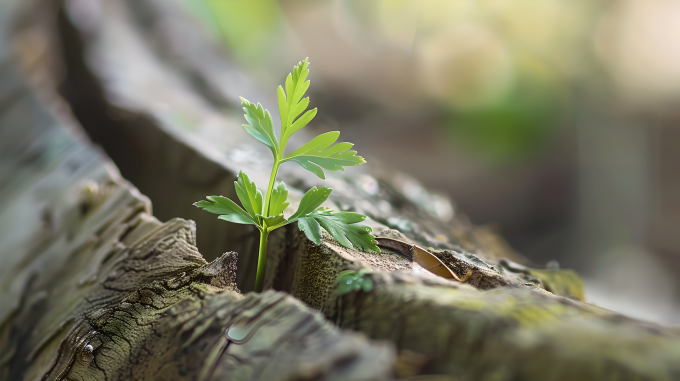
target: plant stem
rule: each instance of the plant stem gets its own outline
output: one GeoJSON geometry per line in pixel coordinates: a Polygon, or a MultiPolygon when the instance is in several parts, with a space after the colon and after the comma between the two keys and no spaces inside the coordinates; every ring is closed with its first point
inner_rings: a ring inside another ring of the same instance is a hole
{"type": "MultiPolygon", "coordinates": [[[[260,240],[259,247],[257,271],[256,275],[255,292],[259,293],[262,291],[264,279],[267,254],[267,240],[269,232],[265,222],[263,220],[263,225],[260,230],[260,240]]],[[[278,170],[281,163],[278,159],[276,159],[273,166],[267,191],[265,201],[264,216],[269,217],[269,212],[270,200],[278,170]]]]}
{"type": "Polygon", "coordinates": [[[259,249],[257,270],[256,277],[255,288],[255,292],[260,293],[263,289],[267,252],[267,241],[269,232],[266,228],[260,231],[260,236],[259,249]]]}
{"type": "Polygon", "coordinates": [[[275,182],[279,167],[281,163],[277,158],[274,163],[270,177],[270,179],[266,195],[265,201],[264,216],[269,217],[269,210],[271,194],[273,190],[275,182]]]}

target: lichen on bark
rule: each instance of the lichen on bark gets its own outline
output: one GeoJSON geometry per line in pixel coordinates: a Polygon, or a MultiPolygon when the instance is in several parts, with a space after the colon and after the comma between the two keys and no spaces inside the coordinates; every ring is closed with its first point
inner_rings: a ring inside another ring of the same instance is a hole
{"type": "MultiPolygon", "coordinates": [[[[270,237],[265,287],[272,290],[259,295],[239,293],[254,284],[256,232],[205,219],[190,203],[208,194],[219,194],[233,179],[237,165],[249,165],[258,177],[257,151],[243,144],[240,123],[222,109],[231,107],[226,95],[231,89],[205,88],[234,79],[233,67],[219,54],[207,35],[201,33],[173,0],[110,1],[92,0],[106,16],[91,24],[77,23],[77,9],[64,10],[59,2],[38,1],[42,18],[21,17],[14,34],[0,34],[18,44],[0,44],[0,121],[0,299],[0,379],[232,379],[402,379],[436,374],[463,380],[677,379],[680,375],[678,331],[631,319],[583,302],[583,286],[574,272],[532,268],[488,229],[473,226],[457,211],[437,214],[435,198],[424,189],[417,201],[403,192],[406,177],[374,168],[351,177],[333,176],[335,206],[371,215],[374,229],[385,236],[413,242],[433,253],[466,283],[462,284],[429,275],[416,267],[409,256],[387,250],[377,255],[344,248],[328,236],[315,246],[294,226],[275,231],[270,237]],[[366,270],[374,286],[370,291],[355,291],[339,296],[334,291],[336,275],[343,270],[366,270]],[[122,178],[107,157],[90,143],[78,124],[110,155],[126,176],[152,197],[157,216],[169,221],[163,224],[152,216],[150,201],[122,178]],[[168,44],[175,32],[193,41],[183,46],[168,44]],[[47,69],[61,64],[64,77],[47,69]],[[5,46],[24,46],[14,52],[5,46]]],[[[316,184],[293,169],[283,173],[293,193],[316,184]]],[[[18,0],[0,2],[3,17],[32,5],[18,0]]],[[[80,7],[84,2],[67,2],[66,7],[80,7]]]]}

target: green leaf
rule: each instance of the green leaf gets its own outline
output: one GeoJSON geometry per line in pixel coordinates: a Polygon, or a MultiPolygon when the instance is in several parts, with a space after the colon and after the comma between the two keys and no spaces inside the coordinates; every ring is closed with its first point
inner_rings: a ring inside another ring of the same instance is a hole
{"type": "MultiPolygon", "coordinates": [[[[314,220],[329,233],[342,245],[349,248],[355,247],[361,250],[367,250],[380,252],[371,228],[367,226],[357,224],[357,222],[364,221],[366,217],[360,214],[352,212],[343,212],[321,211],[318,210],[304,217],[308,220],[314,220]]],[[[311,222],[307,220],[307,225],[312,226],[311,222]]]]}
{"type": "Polygon", "coordinates": [[[208,201],[203,200],[193,204],[202,209],[211,213],[220,214],[219,219],[241,224],[249,224],[258,225],[257,221],[233,201],[223,196],[207,196],[208,201]]]}
{"type": "Polygon", "coordinates": [[[248,133],[269,147],[273,154],[274,158],[278,158],[279,150],[278,140],[275,133],[272,118],[269,111],[265,110],[261,104],[256,105],[241,97],[241,100],[245,114],[245,118],[249,125],[242,125],[248,133]]]}
{"type": "Polygon", "coordinates": [[[366,276],[369,271],[366,269],[362,269],[358,272],[351,270],[346,270],[339,273],[336,279],[336,285],[335,293],[340,296],[353,291],[358,291],[363,289],[364,292],[370,292],[373,288],[373,283],[371,278],[366,276]]]}
{"type": "Polygon", "coordinates": [[[238,179],[235,183],[236,193],[244,208],[251,216],[256,216],[262,214],[263,210],[263,195],[254,182],[252,182],[244,172],[240,171],[238,175],[238,179]]]}
{"type": "Polygon", "coordinates": [[[299,229],[304,232],[307,238],[311,241],[320,246],[321,240],[321,228],[319,224],[315,219],[311,218],[306,218],[304,217],[297,220],[299,229]]]}
{"type": "Polygon", "coordinates": [[[306,126],[317,114],[317,108],[307,111],[303,116],[298,119],[288,128],[287,132],[287,136],[289,136],[306,126]]]}
{"type": "Polygon", "coordinates": [[[331,210],[325,209],[327,210],[319,210],[318,213],[325,215],[331,215],[338,219],[341,222],[345,224],[352,224],[364,221],[367,217],[359,213],[345,211],[339,212],[334,212],[331,210]]]}
{"type": "Polygon", "coordinates": [[[320,178],[325,179],[324,169],[332,171],[344,170],[344,167],[358,165],[366,163],[362,156],[356,156],[356,151],[349,150],[354,145],[351,143],[340,143],[333,145],[339,136],[339,131],[332,131],[320,135],[316,137],[284,158],[281,162],[290,161],[294,161],[300,164],[304,168],[315,174],[320,178]]]}
{"type": "Polygon", "coordinates": [[[310,81],[306,80],[309,73],[308,67],[309,65],[308,57],[305,60],[298,63],[287,77],[285,83],[285,90],[280,85],[277,90],[278,102],[281,121],[281,148],[285,147],[290,136],[308,124],[313,119],[317,112],[317,109],[310,110],[303,114],[300,118],[296,120],[307,108],[309,104],[309,98],[302,98],[310,86],[310,81]]]}
{"type": "MultiPolygon", "coordinates": [[[[306,110],[309,104],[309,97],[305,97],[307,98],[302,99],[299,103],[292,108],[290,112],[290,117],[289,117],[291,121],[295,120],[300,114],[306,110]]],[[[314,109],[309,111],[309,112],[314,111],[315,114],[316,112],[316,108],[314,109]]],[[[288,134],[291,135],[296,131],[293,131],[288,134]]],[[[293,125],[298,123],[296,121],[293,125]]],[[[309,122],[305,123],[306,124],[309,122]]]]}
{"type": "Polygon", "coordinates": [[[269,208],[269,213],[274,216],[282,213],[289,205],[287,201],[288,191],[284,183],[280,182],[276,188],[272,191],[269,208]]]}
{"type": "Polygon", "coordinates": [[[216,218],[230,222],[241,224],[250,224],[258,226],[260,225],[256,222],[237,214],[232,214],[230,215],[221,215],[216,218]]]}
{"type": "Polygon", "coordinates": [[[289,109],[286,97],[285,92],[282,86],[277,87],[277,96],[279,109],[280,117],[282,128],[282,138],[284,135],[284,129],[286,126],[289,114],[289,109]]]}
{"type": "Polygon", "coordinates": [[[308,190],[301,200],[298,209],[288,220],[292,221],[300,217],[304,217],[313,212],[324,202],[327,200],[333,189],[327,187],[323,187],[318,189],[314,187],[308,190]]]}
{"type": "Polygon", "coordinates": [[[260,215],[256,216],[261,218],[266,222],[267,226],[268,227],[272,227],[283,223],[287,221],[286,220],[283,215],[284,214],[280,214],[278,215],[265,217],[265,216],[260,215]]]}

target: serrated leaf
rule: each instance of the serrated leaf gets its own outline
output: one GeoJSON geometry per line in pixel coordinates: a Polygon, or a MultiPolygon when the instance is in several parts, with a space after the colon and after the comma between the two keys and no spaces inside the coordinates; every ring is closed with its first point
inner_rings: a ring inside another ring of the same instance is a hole
{"type": "Polygon", "coordinates": [[[317,108],[308,111],[298,119],[288,128],[287,132],[287,136],[289,136],[306,126],[317,114],[317,108]]]}
{"type": "Polygon", "coordinates": [[[305,112],[296,122],[296,119],[305,111],[309,104],[309,98],[303,98],[310,85],[310,81],[306,80],[309,73],[308,67],[309,65],[308,57],[305,60],[298,63],[287,77],[285,83],[285,88],[280,86],[277,91],[279,108],[281,120],[281,143],[280,147],[285,147],[290,136],[310,122],[316,114],[316,109],[305,112]]]}
{"type": "Polygon", "coordinates": [[[302,167],[310,172],[311,172],[317,176],[322,179],[325,179],[325,173],[324,173],[322,168],[319,166],[313,163],[306,161],[304,162],[299,162],[299,163],[302,167]]]}
{"type": "Polygon", "coordinates": [[[268,227],[272,227],[283,223],[287,221],[286,220],[283,215],[284,214],[277,214],[279,215],[265,217],[265,216],[260,215],[256,216],[261,218],[266,222],[267,226],[268,227]]]}
{"type": "Polygon", "coordinates": [[[303,218],[305,217],[297,219],[299,229],[304,232],[307,238],[311,241],[320,246],[321,240],[321,228],[319,224],[315,219],[311,218],[303,218]]]}
{"type": "Polygon", "coordinates": [[[282,137],[284,133],[283,129],[287,123],[289,113],[289,109],[286,98],[285,92],[282,86],[279,86],[277,90],[277,96],[279,109],[280,117],[282,128],[282,137]]]}
{"type": "Polygon", "coordinates": [[[251,216],[256,216],[262,214],[263,200],[263,195],[254,182],[252,182],[244,172],[240,171],[238,175],[238,179],[235,183],[236,193],[244,208],[251,216]]]}
{"type": "Polygon", "coordinates": [[[314,220],[329,233],[342,245],[349,248],[355,247],[361,250],[368,250],[380,252],[377,243],[370,227],[355,223],[363,221],[366,217],[357,213],[349,212],[315,212],[304,217],[308,220],[308,225],[312,225],[309,220],[314,220]]]}
{"type": "Polygon", "coordinates": [[[324,169],[331,171],[335,171],[344,170],[344,167],[358,165],[366,163],[362,156],[356,156],[356,151],[348,150],[354,145],[351,143],[340,143],[333,145],[339,136],[339,131],[332,131],[320,135],[316,137],[284,158],[281,162],[290,161],[295,161],[304,168],[315,174],[320,178],[325,179],[324,169]]]}
{"type": "Polygon", "coordinates": [[[194,205],[208,212],[216,214],[220,214],[219,219],[241,224],[249,224],[258,225],[254,217],[251,216],[233,201],[223,196],[207,196],[208,201],[204,200],[194,203],[194,205]]]}
{"type": "Polygon", "coordinates": [[[328,232],[341,244],[346,247],[350,248],[354,246],[358,249],[379,252],[379,249],[373,235],[371,234],[372,230],[370,227],[364,225],[350,224],[345,224],[331,216],[326,216],[322,215],[314,217],[324,229],[328,232]]]}
{"type": "Polygon", "coordinates": [[[276,188],[272,191],[269,208],[269,214],[274,215],[278,215],[282,213],[290,204],[286,202],[288,195],[288,191],[284,183],[280,182],[276,188]]]}
{"type": "MultiPolygon", "coordinates": [[[[291,108],[290,113],[290,120],[294,120],[306,110],[309,104],[309,97],[306,97],[293,107],[291,108]]],[[[296,131],[293,131],[289,133],[291,135],[296,131]]]]}
{"type": "Polygon", "coordinates": [[[256,105],[241,97],[245,118],[248,124],[243,126],[248,133],[269,147],[273,154],[274,158],[278,158],[279,148],[279,144],[274,129],[272,118],[269,111],[265,110],[261,104],[256,105]]]}
{"type": "MultiPolygon", "coordinates": [[[[304,73],[304,77],[303,77],[297,81],[297,84],[295,92],[293,99],[293,105],[297,105],[301,100],[304,95],[308,89],[310,85],[310,81],[303,81],[305,80],[307,75],[306,74],[310,71],[306,70],[302,73],[304,73]]],[[[289,122],[291,121],[289,116],[289,122]]]]}
{"type": "Polygon", "coordinates": [[[323,214],[329,214],[335,217],[341,222],[345,224],[354,224],[359,222],[363,222],[367,217],[359,213],[344,211],[338,212],[334,212],[325,208],[323,208],[327,210],[320,210],[316,213],[323,214]]]}
{"type": "Polygon", "coordinates": [[[314,187],[307,191],[301,200],[298,209],[289,219],[291,221],[301,217],[305,217],[317,209],[321,204],[327,200],[333,189],[326,187],[318,188],[314,187]]]}
{"type": "MultiPolygon", "coordinates": [[[[284,85],[285,86],[286,102],[288,108],[292,107],[290,103],[292,99],[293,98],[289,95],[294,94],[296,84],[293,83],[293,76],[291,72],[286,78],[284,85]]],[[[295,73],[295,71],[299,65],[299,64],[294,67],[293,73],[294,71],[295,73]]],[[[287,120],[286,118],[286,122],[287,124],[287,120]]]]}

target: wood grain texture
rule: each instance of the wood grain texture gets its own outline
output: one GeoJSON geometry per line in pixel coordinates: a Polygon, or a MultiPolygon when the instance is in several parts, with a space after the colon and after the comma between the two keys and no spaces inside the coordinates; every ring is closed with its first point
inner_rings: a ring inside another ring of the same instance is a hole
{"type": "MultiPolygon", "coordinates": [[[[258,245],[258,232],[253,226],[237,226],[227,229],[224,222],[191,205],[207,195],[220,195],[236,199],[233,182],[241,169],[257,184],[267,184],[271,168],[271,152],[244,131],[239,96],[275,106],[275,88],[264,94],[221,53],[224,49],[174,1],[143,0],[110,2],[94,0],[99,10],[93,21],[84,25],[71,15],[80,13],[76,2],[60,18],[60,38],[66,42],[62,53],[66,75],[61,87],[63,95],[92,139],[103,147],[125,176],[153,201],[156,215],[166,219],[176,217],[194,220],[201,231],[197,245],[208,259],[228,250],[239,251],[238,284],[245,292],[253,289],[258,245]],[[172,197],[165,191],[173,188],[172,197]]],[[[430,193],[409,176],[369,164],[350,168],[343,172],[329,172],[325,182],[293,163],[281,165],[278,178],[285,181],[290,191],[291,215],[306,190],[314,186],[333,187],[329,205],[337,209],[356,211],[371,217],[365,222],[377,230],[407,222],[411,228],[403,233],[425,246],[470,252],[484,259],[509,258],[521,263],[524,259],[505,246],[499,245],[489,239],[486,230],[475,227],[444,198],[430,193]]],[[[311,138],[310,132],[303,129],[292,136],[289,145],[292,150],[311,138]]]]}
{"type": "MultiPolygon", "coordinates": [[[[390,379],[394,354],[390,345],[371,343],[361,334],[340,331],[317,313],[287,294],[273,291],[242,296],[236,285],[237,254],[229,251],[208,264],[196,247],[196,228],[194,222],[176,218],[163,224],[151,215],[150,201],[124,180],[106,156],[89,142],[60,100],[50,90],[49,78],[39,57],[32,60],[15,51],[0,63],[0,274],[0,380],[325,380],[390,379]],[[248,334],[245,340],[232,340],[225,335],[235,326],[248,334]]],[[[46,37],[38,29],[15,37],[19,42],[39,45],[46,37]]]]}
{"type": "MultiPolygon", "coordinates": [[[[176,2],[150,0],[90,1],[99,5],[90,22],[78,19],[80,1],[68,2],[68,11],[44,5],[53,22],[31,21],[44,29],[20,31],[21,46],[46,47],[42,57],[39,49],[22,49],[23,64],[57,60],[65,76],[47,75],[38,88],[59,91],[91,137],[107,151],[126,176],[150,195],[158,214],[171,221],[163,224],[151,216],[150,203],[123,179],[103,155],[87,144],[61,103],[41,97],[31,86],[13,83],[23,74],[15,72],[0,85],[2,126],[34,126],[29,129],[1,128],[0,215],[1,230],[0,379],[53,379],[379,379],[388,377],[396,354],[395,375],[403,379],[440,375],[439,379],[473,380],[678,379],[680,356],[678,331],[633,320],[582,302],[583,286],[573,272],[531,269],[494,234],[469,224],[465,217],[403,175],[367,166],[349,175],[329,175],[334,207],[366,213],[380,235],[416,243],[434,254],[466,284],[445,280],[418,270],[411,259],[396,252],[368,253],[344,248],[327,235],[315,246],[293,225],[271,233],[265,287],[276,291],[242,296],[234,289],[249,290],[255,279],[256,230],[222,222],[190,205],[210,193],[233,197],[231,182],[240,168],[262,185],[268,174],[265,152],[241,130],[235,95],[264,100],[219,53],[221,48],[192,23],[176,2]],[[369,268],[374,290],[337,295],[333,292],[339,271],[369,268]],[[334,328],[322,315],[338,326],[361,332],[377,342],[334,328]],[[196,243],[213,263],[207,263],[195,248],[196,243]],[[171,44],[179,36],[192,43],[171,44]],[[387,227],[406,226],[401,232],[387,227]]],[[[280,172],[295,200],[318,181],[289,165],[280,172]]]]}
{"type": "Polygon", "coordinates": [[[355,329],[375,339],[392,341],[404,354],[418,354],[418,363],[399,374],[443,374],[456,375],[465,380],[671,380],[680,377],[680,336],[677,332],[622,316],[579,301],[524,288],[506,288],[484,291],[462,284],[448,283],[406,274],[378,272],[370,275],[375,286],[372,292],[351,292],[329,303],[324,310],[327,316],[341,327],[355,329]]]}

